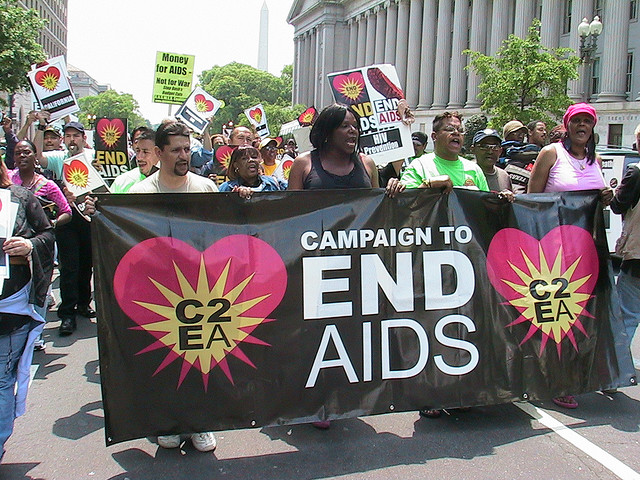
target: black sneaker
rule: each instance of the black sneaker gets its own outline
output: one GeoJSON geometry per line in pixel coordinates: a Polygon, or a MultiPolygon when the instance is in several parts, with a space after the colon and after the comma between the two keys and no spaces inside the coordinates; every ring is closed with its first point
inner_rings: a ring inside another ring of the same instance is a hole
{"type": "Polygon", "coordinates": [[[76,323],[75,318],[62,318],[61,323],[59,327],[59,336],[66,336],[70,335],[75,331],[76,327],[76,323]]]}
{"type": "Polygon", "coordinates": [[[76,309],[76,313],[81,316],[87,318],[91,319],[92,318],[96,318],[96,311],[89,307],[77,307],[76,309]]]}

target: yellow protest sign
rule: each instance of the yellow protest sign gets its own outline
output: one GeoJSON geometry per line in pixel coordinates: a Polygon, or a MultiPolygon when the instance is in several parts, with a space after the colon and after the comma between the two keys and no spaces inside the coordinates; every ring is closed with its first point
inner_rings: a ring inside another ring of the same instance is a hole
{"type": "Polygon", "coordinates": [[[192,88],[193,72],[195,60],[195,56],[163,52],[157,52],[153,93],[153,103],[177,104],[181,104],[185,102],[191,92],[192,88]]]}

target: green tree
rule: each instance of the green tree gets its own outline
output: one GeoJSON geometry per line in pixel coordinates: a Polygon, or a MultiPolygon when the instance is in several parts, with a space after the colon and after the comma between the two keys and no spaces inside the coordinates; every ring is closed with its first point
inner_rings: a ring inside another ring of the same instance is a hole
{"type": "Polygon", "coordinates": [[[34,9],[26,9],[20,6],[17,0],[0,0],[0,91],[14,92],[29,85],[26,75],[32,64],[45,60],[45,54],[41,45],[37,43],[39,33],[46,23],[34,9]]]}
{"type": "Polygon", "coordinates": [[[525,124],[537,119],[550,123],[557,120],[571,103],[566,91],[568,81],[578,78],[577,68],[579,61],[572,49],[564,48],[550,49],[540,44],[540,21],[534,20],[525,39],[510,34],[494,57],[466,49],[464,53],[470,56],[470,64],[467,68],[475,71],[482,79],[479,88],[479,96],[483,102],[482,108],[491,118],[490,125],[496,128],[513,119],[517,119],[525,124]]]}
{"type": "Polygon", "coordinates": [[[138,103],[131,94],[123,93],[119,93],[114,90],[108,90],[97,95],[80,98],[78,102],[81,109],[78,115],[81,122],[88,127],[89,123],[86,115],[95,115],[96,117],[119,118],[127,118],[129,131],[139,126],[151,126],[149,122],[140,115],[138,103]]]}
{"type": "Polygon", "coordinates": [[[244,114],[244,110],[257,104],[263,104],[267,117],[269,128],[273,135],[277,135],[282,124],[295,119],[304,109],[302,105],[291,106],[291,97],[293,77],[293,70],[291,65],[285,66],[280,77],[244,64],[233,62],[223,66],[215,66],[209,70],[203,71],[199,78],[200,84],[208,92],[216,98],[225,102],[225,106],[218,111],[212,122],[211,128],[213,132],[220,132],[222,125],[231,121],[235,124],[248,126],[249,122],[244,114]]]}
{"type": "Polygon", "coordinates": [[[464,121],[464,127],[465,131],[464,140],[464,145],[465,153],[469,153],[475,133],[486,128],[488,124],[488,120],[486,116],[482,113],[478,114],[474,114],[464,121]]]}

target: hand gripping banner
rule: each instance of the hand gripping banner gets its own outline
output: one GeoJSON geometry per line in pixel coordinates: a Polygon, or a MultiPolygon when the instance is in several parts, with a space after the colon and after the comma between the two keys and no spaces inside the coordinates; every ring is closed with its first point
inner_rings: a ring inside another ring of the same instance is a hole
{"type": "Polygon", "coordinates": [[[448,196],[418,190],[406,192],[391,200],[378,190],[262,193],[244,201],[236,194],[100,195],[92,227],[101,373],[107,444],[153,435],[244,428],[431,408],[474,406],[575,394],[636,383],[624,329],[614,314],[616,304],[601,209],[596,193],[519,195],[514,204],[505,203],[494,194],[456,190],[448,196]]]}

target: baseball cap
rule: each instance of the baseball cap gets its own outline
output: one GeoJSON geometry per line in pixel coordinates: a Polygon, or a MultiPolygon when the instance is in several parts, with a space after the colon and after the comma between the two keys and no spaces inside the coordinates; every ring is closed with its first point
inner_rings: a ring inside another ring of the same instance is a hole
{"type": "Polygon", "coordinates": [[[67,129],[72,128],[77,130],[82,133],[86,133],[83,125],[79,122],[72,121],[63,126],[63,131],[64,133],[67,129]]]}
{"type": "Polygon", "coordinates": [[[490,128],[486,128],[486,129],[476,132],[472,140],[472,144],[476,144],[480,142],[486,138],[491,137],[496,138],[502,144],[502,139],[498,131],[490,128]]]}
{"type": "Polygon", "coordinates": [[[278,144],[278,143],[275,139],[267,137],[260,142],[259,148],[261,149],[264,148],[272,142],[274,142],[276,147],[278,144]]]}
{"type": "Polygon", "coordinates": [[[566,129],[567,128],[570,120],[574,116],[581,113],[585,113],[591,116],[594,120],[594,125],[597,124],[598,118],[595,109],[587,103],[577,103],[579,104],[574,104],[568,107],[563,117],[563,123],[566,129]]]}
{"type": "Polygon", "coordinates": [[[56,136],[60,137],[62,136],[60,131],[59,128],[56,127],[52,125],[50,125],[46,127],[43,133],[51,132],[55,134],[56,136]]]}
{"type": "Polygon", "coordinates": [[[524,130],[525,132],[529,132],[528,131],[527,127],[523,125],[520,121],[516,120],[513,120],[506,123],[503,128],[503,137],[505,138],[510,134],[520,130],[524,130]]]}

